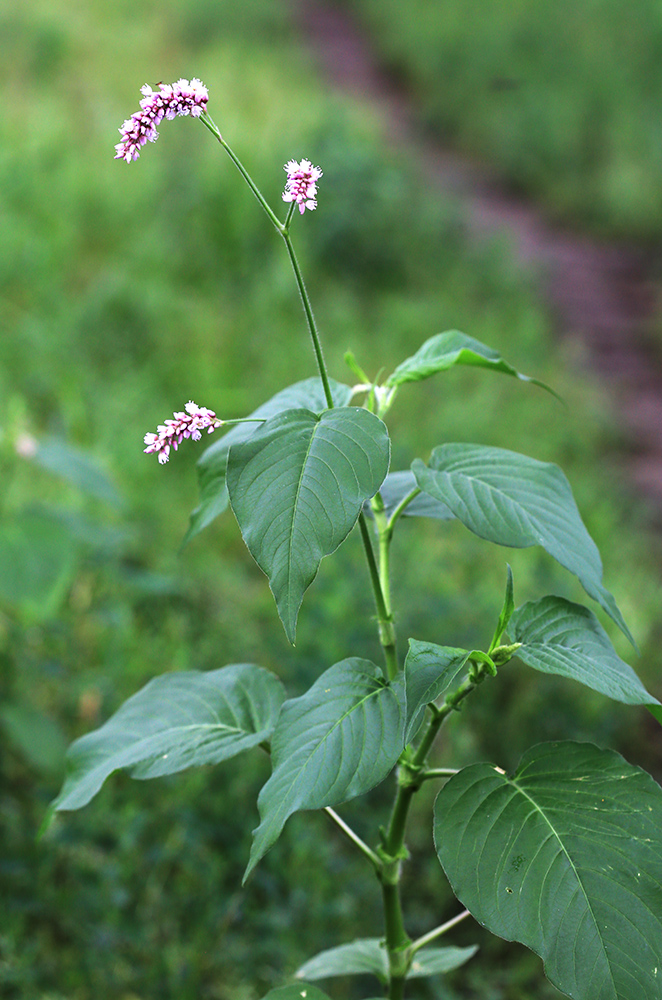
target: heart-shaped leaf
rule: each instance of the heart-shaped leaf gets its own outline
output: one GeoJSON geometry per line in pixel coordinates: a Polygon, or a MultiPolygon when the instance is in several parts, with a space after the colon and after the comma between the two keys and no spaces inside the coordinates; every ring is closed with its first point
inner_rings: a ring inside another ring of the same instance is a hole
{"type": "Polygon", "coordinates": [[[282,684],[274,674],[253,664],[233,664],[213,671],[172,673],[155,678],[133,696],[99,729],[75,741],[68,751],[68,773],[61,792],[53,804],[54,810],[74,810],[87,804],[99,790],[107,777],[119,768],[129,768],[133,778],[146,779],[174,773],[193,766],[218,763],[268,739],[273,731],[284,695],[282,684]]]}
{"type": "MultiPolygon", "coordinates": [[[[385,512],[389,517],[400,504],[405,497],[418,487],[414,474],[408,471],[389,472],[379,491],[385,506],[385,512]]],[[[402,516],[409,517],[426,517],[443,520],[455,519],[452,511],[443,503],[424,493],[419,493],[404,509],[402,516]]],[[[370,504],[366,503],[366,512],[372,514],[370,504]]]]}
{"type": "MultiPolygon", "coordinates": [[[[306,962],[296,973],[297,978],[312,980],[358,974],[374,974],[383,984],[389,980],[388,959],[383,940],[376,938],[358,940],[323,951],[306,962]]],[[[467,962],[478,951],[477,946],[462,948],[450,946],[442,948],[422,948],[415,955],[411,966],[407,974],[407,979],[422,978],[449,972],[467,962]]]]}
{"type": "Polygon", "coordinates": [[[660,704],[646,690],[632,668],[618,657],[606,633],[595,616],[589,609],[556,596],[548,596],[536,602],[529,602],[513,613],[508,628],[514,642],[523,643],[514,655],[529,666],[539,671],[569,677],[618,701],[630,704],[660,704]]]}
{"type": "MultiPolygon", "coordinates": [[[[250,437],[260,425],[255,423],[243,423],[235,426],[207,448],[197,463],[200,503],[191,514],[189,527],[183,545],[206,527],[228,507],[226,476],[228,454],[231,446],[250,437]]],[[[288,409],[305,408],[318,413],[328,408],[321,379],[312,378],[297,383],[284,389],[254,411],[250,416],[256,419],[268,419],[288,409]]],[[[330,379],[331,392],[335,406],[347,406],[352,396],[352,388],[330,379]]]]}
{"type": "Polygon", "coordinates": [[[526,382],[530,382],[556,395],[548,386],[537,380],[520,373],[503,359],[498,352],[484,344],[458,331],[453,330],[435,335],[427,340],[416,353],[398,366],[385,382],[388,387],[398,386],[404,383],[423,380],[439,372],[447,370],[457,365],[466,365],[486,368],[509,375],[526,382]]]}
{"type": "Polygon", "coordinates": [[[598,602],[634,644],[633,640],[613,597],[602,585],[602,566],[598,550],[582,522],[566,477],[556,465],[541,462],[508,450],[471,444],[448,444],[434,449],[428,468],[418,458],[411,466],[421,489],[448,505],[458,519],[475,534],[497,544],[519,548],[540,545],[563,566],[578,577],[587,593],[598,602]]]}
{"type": "Polygon", "coordinates": [[[435,803],[435,843],[439,859],[458,898],[481,924],[504,939],[520,941],[543,958],[547,977],[573,1000],[661,1000],[662,991],[662,789],[644,771],[627,763],[620,755],[588,744],[557,743],[540,745],[527,752],[512,778],[491,764],[472,764],[451,778],[441,790],[435,803]]]}
{"type": "Polygon", "coordinates": [[[363,793],[379,783],[389,774],[403,749],[404,717],[404,697],[400,684],[390,685],[375,665],[365,660],[350,657],[326,670],[303,696],[284,702],[271,742],[273,773],[261,791],[258,801],[261,823],[255,832],[246,878],[261,858],[277,840],[288,817],[298,810],[318,809],[345,801],[363,793]]]}
{"type": "Polygon", "coordinates": [[[247,440],[232,446],[228,460],[227,481],[231,504],[249,551],[268,577],[287,636],[294,643],[298,612],[305,592],[317,573],[322,558],[335,550],[350,532],[357,520],[365,501],[377,492],[387,473],[391,447],[385,424],[363,408],[339,407],[317,415],[309,410],[289,410],[269,420],[247,440]]]}

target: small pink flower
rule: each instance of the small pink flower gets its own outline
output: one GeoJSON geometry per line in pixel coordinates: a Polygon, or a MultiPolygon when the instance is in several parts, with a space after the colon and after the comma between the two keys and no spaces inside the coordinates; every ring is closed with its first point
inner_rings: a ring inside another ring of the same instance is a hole
{"type": "Polygon", "coordinates": [[[200,407],[190,400],[185,407],[185,412],[177,412],[173,414],[174,419],[166,419],[163,425],[158,425],[156,433],[150,432],[144,435],[144,443],[148,446],[144,449],[145,453],[158,453],[158,460],[161,465],[168,461],[171,448],[176,450],[183,439],[188,438],[197,441],[201,439],[202,431],[206,429],[209,434],[223,425],[224,421],[219,419],[213,411],[204,407],[200,407]]]}
{"type": "Polygon", "coordinates": [[[119,130],[123,140],[115,146],[117,152],[115,158],[130,162],[138,158],[140,149],[148,140],[154,142],[158,137],[157,127],[164,118],[172,119],[177,116],[188,115],[199,117],[206,109],[208,98],[208,91],[199,79],[194,78],[190,81],[182,79],[170,85],[159,83],[159,91],[155,91],[146,83],[141,89],[144,98],[140,101],[140,110],[127,119],[119,130]]]}
{"type": "Polygon", "coordinates": [[[286,189],[282,197],[285,202],[295,202],[299,207],[300,213],[303,214],[306,208],[313,211],[317,206],[317,182],[322,175],[322,170],[318,167],[314,167],[309,160],[303,159],[300,163],[291,159],[284,167],[287,173],[286,189]]]}

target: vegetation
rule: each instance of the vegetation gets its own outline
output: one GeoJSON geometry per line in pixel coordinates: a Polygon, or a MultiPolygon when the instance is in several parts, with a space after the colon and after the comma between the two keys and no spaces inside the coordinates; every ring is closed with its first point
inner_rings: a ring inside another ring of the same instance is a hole
{"type": "Polygon", "coordinates": [[[507,4],[485,4],[478,0],[416,0],[404,7],[395,0],[345,0],[365,23],[387,63],[408,83],[420,106],[423,120],[451,144],[495,166],[513,187],[536,197],[554,217],[613,236],[655,240],[662,230],[662,193],[659,183],[662,160],[660,109],[662,102],[662,12],[655,0],[642,0],[634,7],[625,0],[560,0],[552,5],[525,0],[507,4]]]}
{"type": "MultiPolygon", "coordinates": [[[[313,375],[298,302],[269,225],[251,207],[228,162],[193,120],[179,121],[159,138],[169,155],[147,156],[131,168],[112,159],[118,127],[134,108],[138,86],[197,74],[210,89],[212,115],[275,203],[284,182],[282,164],[292,156],[309,156],[324,169],[324,200],[297,246],[307,265],[333,376],[348,378],[342,355],[351,342],[357,355],[379,335],[384,356],[394,365],[426,336],[456,326],[495,346],[519,368],[555,385],[574,406],[568,411],[532,388],[480,383],[470,372],[450,374],[442,428],[431,406],[401,402],[403,448],[393,465],[408,465],[407,422],[431,448],[441,436],[496,444],[496,417],[510,429],[514,448],[564,465],[590,532],[607,555],[605,577],[641,647],[644,680],[654,690],[659,675],[655,543],[645,536],[605,449],[614,441],[603,400],[570,347],[561,354],[552,342],[549,321],[503,247],[471,248],[455,208],[435,199],[417,175],[415,159],[389,155],[371,111],[341,104],[316,78],[283,7],[261,0],[120,3],[43,1],[3,12],[5,111],[0,127],[3,244],[0,250],[0,458],[3,482],[0,530],[0,838],[0,992],[10,1000],[113,998],[252,1000],[317,947],[316,924],[347,940],[359,922],[349,891],[329,909],[327,886],[352,883],[354,860],[339,843],[315,885],[298,877],[311,857],[307,816],[297,817],[244,893],[238,887],[249,844],[236,816],[239,801],[251,802],[266,775],[258,763],[251,789],[230,770],[166,779],[169,792],[118,780],[85,813],[59,822],[44,841],[35,843],[36,830],[58,786],[63,744],[106,717],[144,681],[165,669],[208,669],[246,657],[285,676],[290,690],[307,687],[324,648],[338,660],[346,654],[334,623],[351,621],[365,588],[323,565],[324,599],[313,585],[293,656],[278,629],[265,579],[242,552],[233,526],[219,521],[179,553],[195,497],[191,449],[173,457],[167,474],[142,451],[142,435],[191,398],[229,418],[248,411],[287,383],[313,375]],[[240,374],[249,368],[260,392],[249,400],[240,374]]],[[[501,684],[497,706],[487,691],[473,709],[459,749],[468,761],[496,754],[509,766],[540,733],[534,707],[547,704],[545,737],[600,731],[635,761],[659,768],[659,753],[642,730],[627,730],[601,697],[535,678],[528,699],[512,707],[501,684]]],[[[429,595],[428,605],[407,603],[408,581],[401,575],[402,634],[432,617],[444,616],[452,640],[463,646],[497,614],[491,595],[502,586],[505,556],[473,550],[457,526],[428,529],[411,559],[429,595]]],[[[545,554],[523,561],[509,553],[517,581],[577,597],[545,554]]],[[[552,997],[535,960],[525,956],[519,983],[489,980],[493,1000],[552,997]]],[[[439,903],[422,891],[420,921],[423,930],[439,903]]],[[[359,554],[349,542],[339,559],[362,573],[359,554]]],[[[373,636],[359,634],[350,640],[371,655],[373,636]]],[[[423,996],[452,997],[452,982],[423,996]]],[[[422,887],[440,874],[417,870],[422,887]]],[[[363,899],[362,918],[375,901],[363,899]]]]}

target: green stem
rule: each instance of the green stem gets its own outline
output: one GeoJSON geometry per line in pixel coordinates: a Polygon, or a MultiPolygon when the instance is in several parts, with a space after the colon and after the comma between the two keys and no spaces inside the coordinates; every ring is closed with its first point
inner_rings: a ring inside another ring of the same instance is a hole
{"type": "Polygon", "coordinates": [[[393,622],[385,601],[380,575],[375,556],[369,531],[363,511],[359,516],[359,526],[366,555],[377,613],[380,640],[384,653],[388,679],[394,680],[399,671],[393,622]]]}
{"type": "Polygon", "coordinates": [[[406,856],[405,837],[407,821],[413,797],[420,787],[423,779],[422,772],[429,752],[443,722],[468,694],[473,691],[489,672],[488,667],[482,664],[476,664],[470,677],[445,699],[440,709],[433,704],[428,706],[432,715],[422,739],[411,760],[400,767],[398,776],[399,784],[383,846],[384,866],[381,875],[391,982],[390,1000],[400,1000],[404,995],[404,978],[411,962],[413,951],[404,929],[399,891],[401,859],[406,856]]]}
{"type": "Polygon", "coordinates": [[[428,769],[420,772],[419,779],[421,782],[436,778],[449,778],[458,773],[457,769],[438,768],[436,769],[428,769]]]}
{"type": "Polygon", "coordinates": [[[299,290],[307,322],[328,407],[333,409],[334,405],[320,340],[311,306],[303,278],[288,230],[283,230],[281,234],[285,242],[299,290]]]}
{"type": "Polygon", "coordinates": [[[246,182],[270,220],[285,242],[298,286],[312,341],[328,408],[333,408],[334,404],[322,351],[321,344],[314,317],[303,278],[289,234],[289,227],[294,211],[294,203],[290,204],[284,224],[280,222],[246,169],[231,148],[223,138],[220,131],[206,111],[200,117],[200,121],[214,136],[222,146],[246,182]]]}
{"type": "Polygon", "coordinates": [[[420,488],[416,487],[407,495],[406,495],[393,511],[387,523],[389,531],[392,533],[397,521],[404,512],[407,506],[422,492],[420,488]]]}
{"type": "Polygon", "coordinates": [[[377,870],[381,869],[382,862],[378,855],[357,835],[331,807],[325,807],[324,810],[327,814],[338,826],[351,842],[355,844],[361,851],[371,862],[377,870]]]}
{"type": "Polygon", "coordinates": [[[412,943],[410,947],[410,954],[413,955],[420,949],[438,938],[454,927],[470,915],[470,913],[467,909],[462,912],[443,924],[435,928],[412,943]]]}
{"type": "Polygon", "coordinates": [[[243,165],[231,148],[223,138],[220,131],[207,112],[205,112],[198,118],[202,123],[214,136],[222,146],[246,182],[274,226],[282,235],[284,227],[271,208],[264,197],[243,165]]]}

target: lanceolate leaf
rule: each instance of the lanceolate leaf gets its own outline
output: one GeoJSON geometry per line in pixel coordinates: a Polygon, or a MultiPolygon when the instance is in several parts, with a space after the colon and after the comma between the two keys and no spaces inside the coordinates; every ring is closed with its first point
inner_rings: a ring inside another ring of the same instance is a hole
{"type": "MultiPolygon", "coordinates": [[[[319,979],[358,974],[373,974],[384,984],[388,979],[388,959],[383,940],[376,938],[359,940],[324,951],[307,961],[297,972],[297,978],[315,981],[319,979]]],[[[477,952],[477,946],[462,948],[450,946],[442,948],[423,948],[417,951],[406,979],[421,978],[449,972],[463,964],[477,952]]]]}
{"type": "Polygon", "coordinates": [[[478,945],[461,948],[451,946],[443,948],[422,948],[416,954],[406,978],[411,979],[428,977],[449,972],[467,962],[478,950],[478,945]]]}
{"type": "Polygon", "coordinates": [[[448,444],[435,449],[428,468],[418,459],[411,466],[421,489],[448,505],[458,519],[475,534],[500,545],[522,548],[539,544],[562,565],[577,576],[588,594],[598,602],[632,642],[632,638],[613,597],[602,585],[602,566],[598,550],[583,524],[566,478],[558,467],[503,449],[470,444],[448,444]]]}
{"type": "Polygon", "coordinates": [[[438,795],[435,806],[435,842],[439,859],[457,896],[479,922],[503,938],[523,943],[542,957],[549,980],[574,1000],[662,1000],[662,789],[640,769],[629,765],[620,755],[588,744],[559,743],[539,745],[526,753],[512,778],[490,764],[471,765],[450,779],[438,795]]]}
{"type": "MultiPolygon", "coordinates": [[[[418,487],[414,474],[408,471],[389,472],[379,491],[385,506],[386,514],[390,516],[403,499],[418,487]]],[[[424,493],[419,493],[405,508],[402,515],[406,517],[426,517],[444,520],[450,520],[454,518],[452,511],[443,503],[424,493]]],[[[372,514],[369,502],[366,506],[367,512],[372,514]]]]}
{"type": "Polygon", "coordinates": [[[296,973],[297,978],[315,981],[320,979],[346,975],[365,974],[373,974],[384,984],[388,979],[388,959],[383,940],[376,938],[358,940],[323,951],[304,963],[296,973]]]}
{"type": "MultiPolygon", "coordinates": [[[[227,508],[228,502],[226,475],[228,454],[231,445],[250,437],[260,425],[254,422],[236,425],[207,448],[197,463],[200,503],[191,514],[189,528],[184,540],[184,544],[199,533],[227,508]]],[[[328,408],[321,380],[317,378],[311,378],[297,383],[281,391],[249,415],[254,418],[267,419],[289,409],[304,407],[318,414],[328,408]]],[[[352,396],[352,388],[330,379],[332,397],[336,406],[347,406],[352,396]]]]}
{"type": "Polygon", "coordinates": [[[271,743],[273,772],[257,799],[262,823],[256,830],[245,878],[278,838],[288,817],[296,811],[335,805],[365,792],[382,781],[392,769],[403,749],[404,709],[401,687],[388,684],[377,667],[365,659],[349,658],[328,669],[303,696],[287,701],[283,706],[271,743]]]}
{"type": "Polygon", "coordinates": [[[606,633],[593,613],[585,607],[555,596],[548,596],[536,602],[529,602],[517,610],[510,619],[509,630],[514,642],[523,643],[514,655],[538,671],[569,677],[616,700],[629,704],[660,704],[646,690],[632,668],[618,657],[606,633]]]}
{"type": "Polygon", "coordinates": [[[363,408],[339,407],[317,415],[309,410],[289,410],[271,419],[246,441],[232,446],[228,460],[227,480],[231,503],[247,546],[258,564],[267,574],[288,639],[294,643],[297,616],[305,591],[316,575],[322,558],[335,550],[349,533],[356,522],[366,499],[374,495],[382,483],[388,470],[390,447],[386,426],[375,416],[363,408]]]}
{"type": "Polygon", "coordinates": [[[93,798],[109,775],[120,768],[128,768],[134,778],[147,779],[174,773],[196,765],[218,763],[268,739],[273,731],[284,695],[280,680],[269,671],[251,664],[234,664],[213,671],[172,673],[155,678],[129,700],[99,729],[74,742],[68,751],[68,774],[61,792],[53,804],[55,810],[70,810],[82,807],[93,798]]]}
{"type": "Polygon", "coordinates": [[[503,359],[498,352],[476,340],[458,331],[448,331],[434,336],[426,341],[416,353],[399,365],[386,381],[385,385],[391,387],[408,382],[419,381],[457,365],[467,365],[485,368],[512,376],[523,381],[530,382],[552,392],[545,384],[520,373],[503,359]]]}
{"type": "Polygon", "coordinates": [[[409,743],[415,736],[423,719],[426,706],[437,699],[455,680],[459,681],[468,669],[467,664],[471,654],[467,650],[451,647],[444,647],[431,643],[409,639],[409,649],[404,666],[407,714],[405,743],[409,743]]]}

